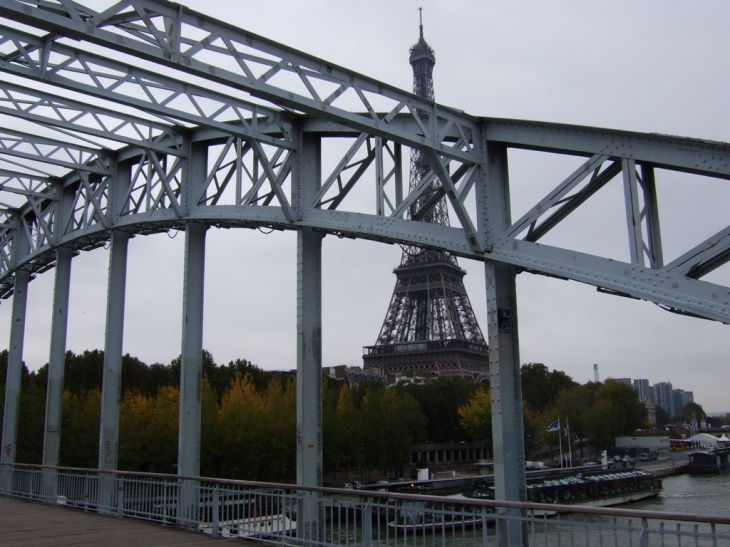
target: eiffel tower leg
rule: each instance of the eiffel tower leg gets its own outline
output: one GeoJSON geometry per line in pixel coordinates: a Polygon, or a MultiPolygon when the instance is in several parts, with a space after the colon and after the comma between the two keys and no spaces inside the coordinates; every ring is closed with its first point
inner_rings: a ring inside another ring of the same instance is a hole
{"type": "MultiPolygon", "coordinates": [[[[497,500],[526,501],[526,485],[521,383],[520,376],[519,347],[515,282],[515,267],[505,264],[487,261],[485,266],[487,285],[488,317],[488,332],[490,363],[494,460],[495,468],[495,496],[497,500]]],[[[527,537],[519,520],[500,520],[501,547],[522,546],[527,537]]],[[[515,512],[515,517],[519,516],[519,510],[507,509],[503,511],[507,517],[515,512]]]]}

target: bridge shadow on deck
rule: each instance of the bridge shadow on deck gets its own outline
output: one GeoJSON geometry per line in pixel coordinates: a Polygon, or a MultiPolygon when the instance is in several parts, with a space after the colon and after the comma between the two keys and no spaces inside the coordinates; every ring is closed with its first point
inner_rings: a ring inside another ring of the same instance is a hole
{"type": "Polygon", "coordinates": [[[74,509],[50,506],[39,502],[33,502],[0,496],[0,546],[46,547],[103,545],[108,546],[211,546],[251,544],[254,542],[237,539],[214,538],[203,533],[131,519],[122,519],[74,509]]]}

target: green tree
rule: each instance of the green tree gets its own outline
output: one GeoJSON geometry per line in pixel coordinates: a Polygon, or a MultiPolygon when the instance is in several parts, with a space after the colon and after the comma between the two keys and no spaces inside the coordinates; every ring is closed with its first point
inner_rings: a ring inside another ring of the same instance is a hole
{"type": "Polygon", "coordinates": [[[380,383],[373,383],[367,387],[361,401],[358,416],[358,437],[359,453],[358,462],[362,469],[370,469],[382,466],[385,460],[384,431],[383,416],[381,410],[381,403],[386,387],[380,383]]]}
{"type": "Polygon", "coordinates": [[[21,463],[42,464],[43,450],[46,394],[44,387],[39,386],[34,376],[30,375],[25,375],[21,382],[21,389],[19,400],[17,435],[17,446],[16,461],[21,463]]]}
{"type": "Polygon", "coordinates": [[[338,452],[339,456],[338,463],[345,466],[346,480],[348,479],[348,474],[350,466],[357,465],[361,457],[360,450],[359,414],[354,404],[352,393],[348,384],[344,383],[340,390],[336,408],[337,424],[337,442],[339,446],[338,452]]]}
{"type": "MultiPolygon", "coordinates": [[[[581,385],[577,384],[557,394],[555,405],[556,415],[568,420],[571,434],[580,439],[585,438],[586,418],[586,414],[595,399],[595,388],[590,385],[581,385]]],[[[583,444],[580,442],[580,455],[583,456],[583,444]]]]}
{"type": "Polygon", "coordinates": [[[148,428],[146,453],[150,472],[165,473],[174,473],[178,455],[179,390],[177,387],[167,386],[161,388],[153,399],[151,413],[148,428]]]}
{"type": "Polygon", "coordinates": [[[706,420],[706,414],[703,409],[701,405],[691,402],[684,405],[680,412],[680,416],[687,422],[691,422],[694,418],[699,426],[702,420],[706,420]]]}
{"type": "Polygon", "coordinates": [[[337,392],[330,378],[324,378],[322,384],[322,398],[323,456],[323,464],[325,471],[329,470],[333,472],[333,478],[336,478],[337,468],[342,458],[341,454],[342,450],[340,439],[340,431],[337,421],[337,392]]]}
{"type": "Polygon", "coordinates": [[[457,410],[461,425],[473,441],[482,442],[487,450],[492,451],[492,430],[491,397],[490,390],[486,389],[482,386],[479,386],[470,399],[457,410]]]}
{"type": "Polygon", "coordinates": [[[543,364],[539,363],[529,363],[521,367],[521,373],[522,391],[523,399],[532,410],[538,413],[544,412],[550,408],[554,407],[557,394],[576,385],[576,382],[562,371],[555,370],[551,371],[543,364]]]}
{"type": "Polygon", "coordinates": [[[98,464],[98,449],[100,425],[101,393],[99,388],[94,388],[88,391],[80,391],[77,395],[66,389],[63,394],[62,413],[62,432],[60,438],[60,465],[65,466],[88,468],[96,468],[98,464]]]}
{"type": "Polygon", "coordinates": [[[458,408],[466,403],[480,385],[460,377],[448,377],[444,376],[425,384],[414,384],[405,387],[405,392],[413,396],[419,403],[423,412],[427,418],[427,440],[436,443],[461,442],[468,437],[459,421],[458,408]]]}
{"type": "Polygon", "coordinates": [[[608,380],[596,390],[594,403],[585,415],[585,422],[586,433],[591,440],[603,448],[607,448],[614,445],[615,436],[630,435],[645,422],[647,415],[646,408],[639,399],[638,392],[628,385],[608,380]]]}
{"type": "Polygon", "coordinates": [[[260,448],[259,453],[255,455],[256,460],[255,465],[261,473],[258,478],[269,480],[284,480],[295,471],[296,463],[296,381],[289,379],[283,383],[272,378],[268,384],[262,399],[262,413],[260,419],[267,433],[260,438],[259,444],[260,448]]]}
{"type": "Polygon", "coordinates": [[[396,475],[402,476],[402,466],[410,461],[411,448],[414,443],[423,442],[426,431],[427,419],[416,399],[402,390],[394,389],[387,389],[380,402],[381,406],[380,410],[383,427],[382,433],[383,453],[383,463],[387,469],[396,471],[396,475]]]}
{"type": "Polygon", "coordinates": [[[221,434],[219,418],[220,410],[218,395],[214,390],[209,381],[207,375],[204,375],[203,379],[201,403],[201,450],[200,461],[201,475],[211,477],[219,476],[220,472],[221,456],[221,434]]]}
{"type": "Polygon", "coordinates": [[[655,407],[656,423],[658,427],[662,427],[670,423],[671,423],[671,418],[666,410],[661,407],[657,405],[655,407]]]}
{"type": "Polygon", "coordinates": [[[86,350],[82,354],[76,355],[71,351],[67,351],[65,358],[64,389],[76,394],[87,393],[94,389],[101,389],[104,364],[104,352],[100,350],[86,350]]]}
{"type": "Polygon", "coordinates": [[[262,421],[263,411],[263,401],[257,390],[250,373],[243,374],[237,372],[230,389],[224,393],[221,404],[220,411],[222,462],[221,474],[225,477],[241,479],[254,479],[259,462],[259,454],[266,435],[266,427],[262,421]]]}
{"type": "Polygon", "coordinates": [[[139,392],[127,391],[120,404],[120,421],[118,461],[119,469],[131,471],[149,471],[149,464],[147,453],[148,431],[153,409],[150,397],[139,392]]]}

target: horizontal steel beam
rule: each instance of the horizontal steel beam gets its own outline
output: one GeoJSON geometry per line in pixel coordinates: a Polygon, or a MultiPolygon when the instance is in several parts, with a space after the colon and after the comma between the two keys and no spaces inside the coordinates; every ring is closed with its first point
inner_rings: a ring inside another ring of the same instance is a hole
{"type": "Polygon", "coordinates": [[[246,92],[279,107],[321,117],[372,135],[394,140],[402,144],[432,148],[441,155],[462,161],[476,162],[472,150],[453,148],[440,139],[441,130],[456,125],[466,132],[474,131],[477,124],[476,118],[409,93],[217,20],[179,5],[157,0],[132,0],[114,5],[103,13],[96,13],[84,6],[68,3],[53,11],[37,8],[34,3],[15,0],[0,0],[0,15],[51,33],[93,43],[246,92]],[[406,112],[416,117],[419,111],[426,113],[433,122],[428,134],[405,130],[397,126],[390,126],[391,118],[406,112]],[[271,77],[282,71],[296,74],[308,91],[305,95],[297,88],[282,87],[272,84],[271,77]],[[383,118],[375,113],[365,93],[381,97],[394,106],[383,118]],[[345,93],[361,102],[364,115],[335,106],[337,99],[345,93]],[[320,96],[314,83],[334,88],[327,96],[320,96]],[[165,23],[168,33],[160,32],[154,23],[161,20],[165,23]],[[262,74],[255,73],[254,65],[269,68],[262,74]],[[204,39],[195,38],[203,33],[204,39]],[[214,65],[214,59],[222,60],[214,65]]]}
{"type": "Polygon", "coordinates": [[[647,163],[661,168],[726,179],[730,178],[730,144],[691,138],[590,127],[533,121],[490,118],[483,118],[486,125],[486,137],[488,141],[502,142],[510,147],[587,156],[598,155],[634,160],[638,163],[647,163]]]}

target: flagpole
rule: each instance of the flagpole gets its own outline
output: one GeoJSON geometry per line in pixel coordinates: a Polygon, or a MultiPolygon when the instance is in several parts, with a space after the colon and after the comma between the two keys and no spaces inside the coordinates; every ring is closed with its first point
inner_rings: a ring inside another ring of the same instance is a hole
{"type": "Polygon", "coordinates": [[[569,456],[569,466],[573,468],[572,455],[572,444],[570,436],[569,422],[569,418],[566,417],[566,431],[568,440],[569,456]]]}
{"type": "Polygon", "coordinates": [[[563,461],[562,440],[562,435],[560,423],[560,417],[558,420],[559,446],[560,454],[560,464],[561,470],[563,467],[563,461]]]}

